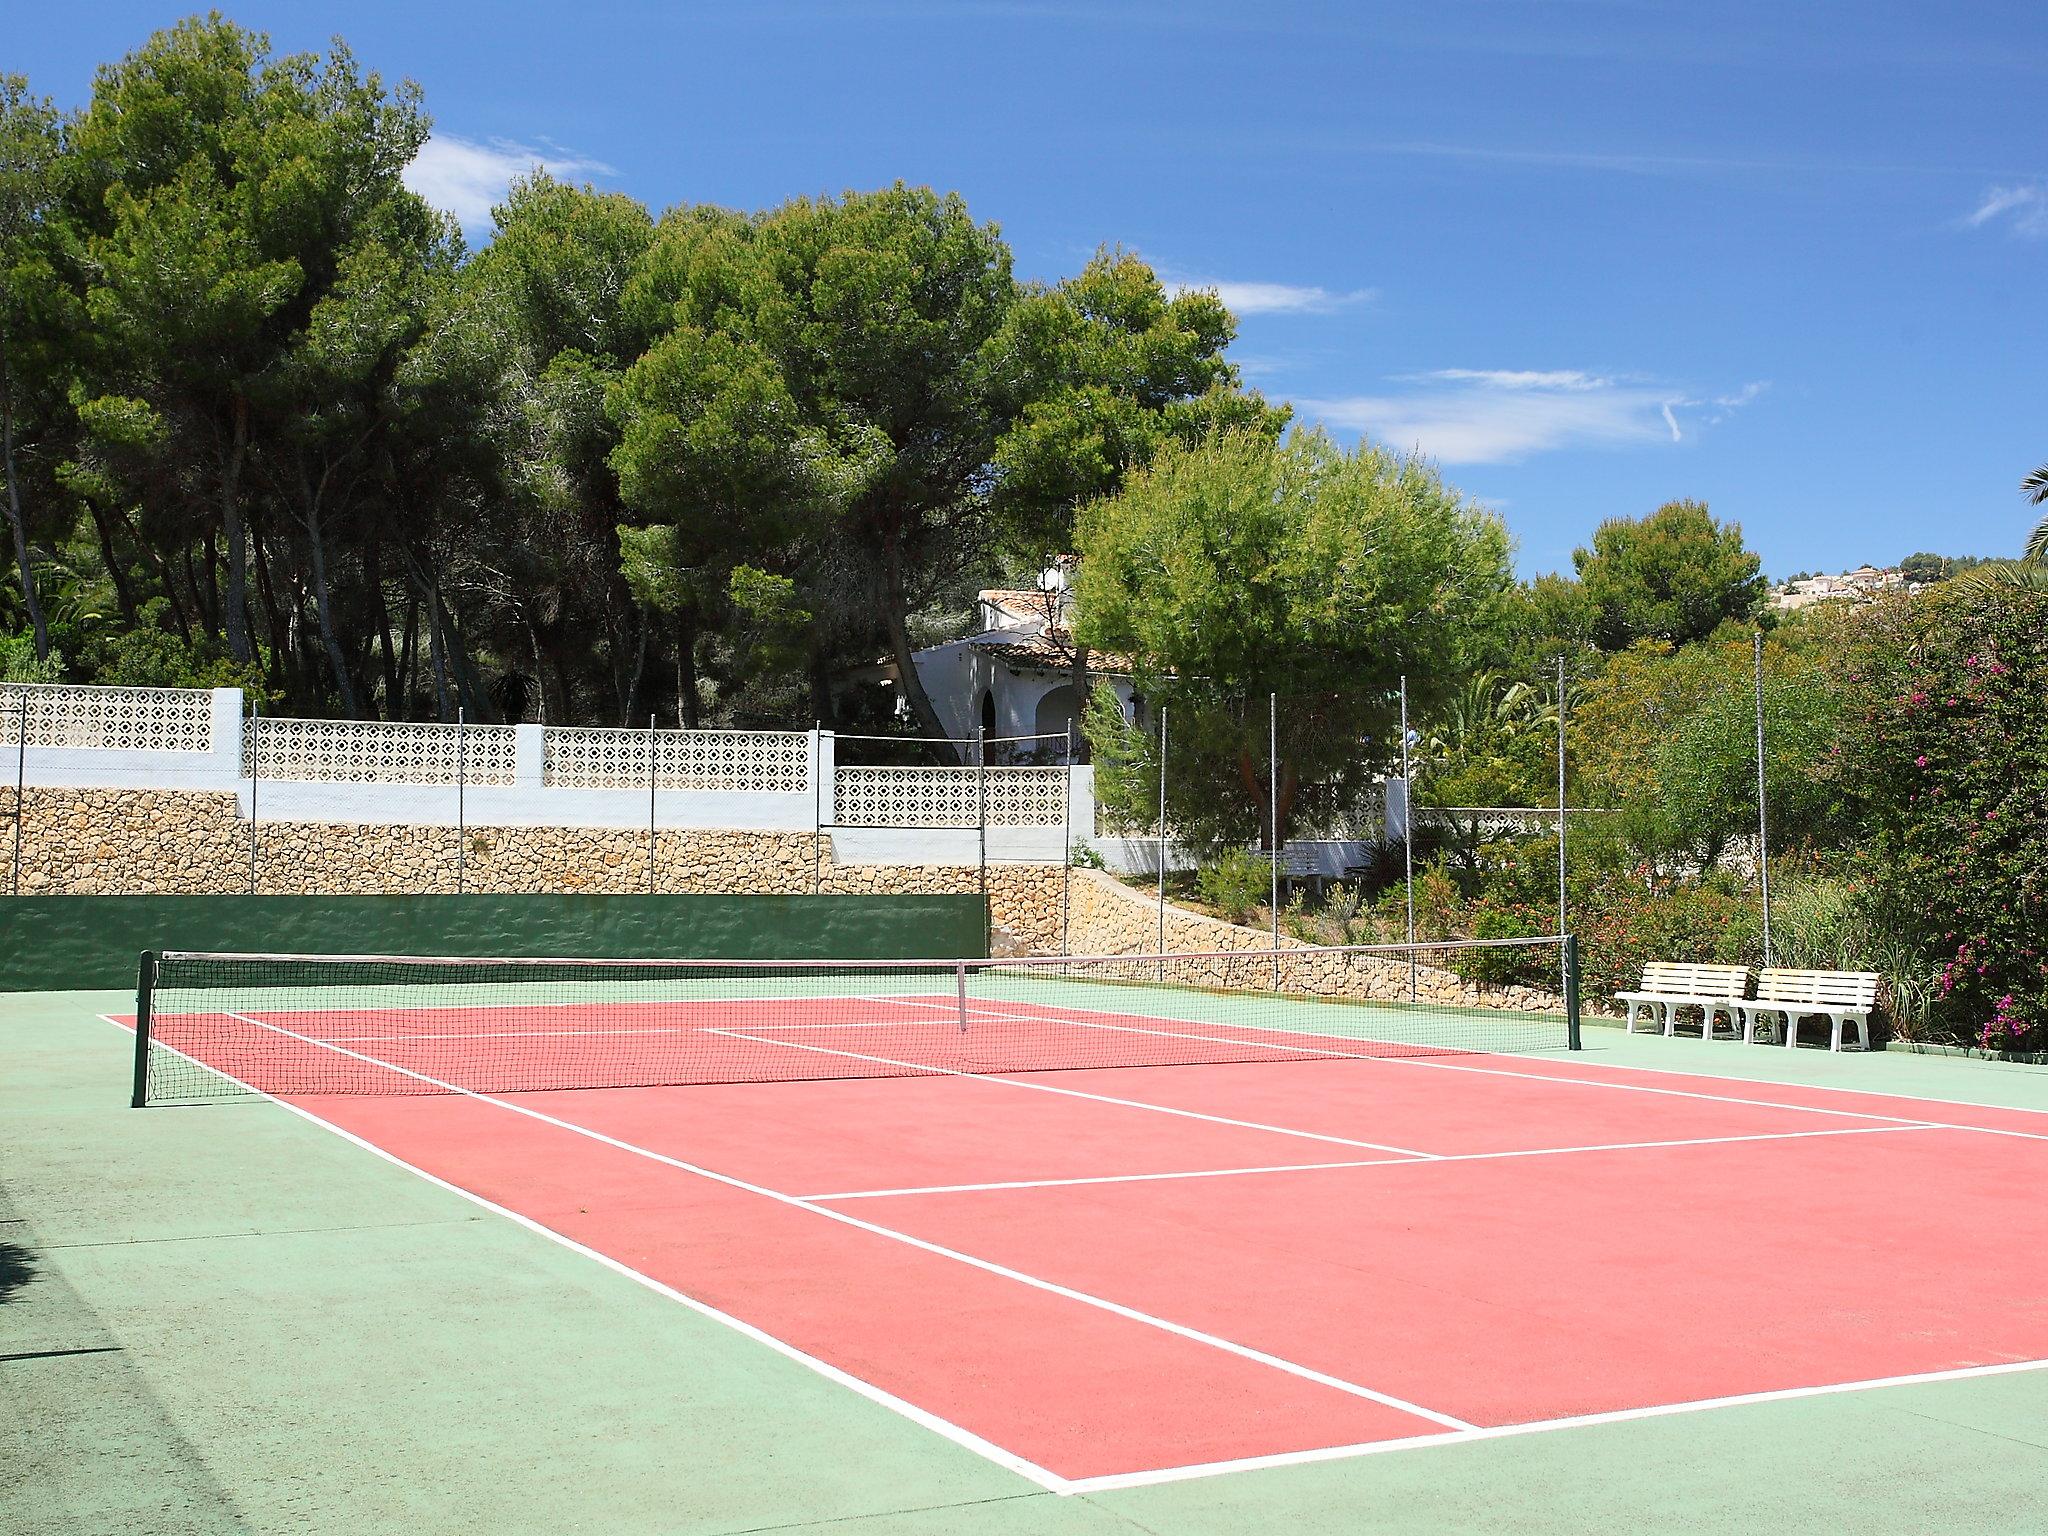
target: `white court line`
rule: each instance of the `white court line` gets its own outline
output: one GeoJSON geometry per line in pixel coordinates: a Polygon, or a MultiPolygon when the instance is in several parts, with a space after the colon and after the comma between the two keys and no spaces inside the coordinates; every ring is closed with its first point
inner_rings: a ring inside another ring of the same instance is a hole
{"type": "MultiPolygon", "coordinates": [[[[307,1036],[313,1039],[331,1043],[383,1043],[419,1040],[446,1040],[528,1038],[535,1037],[562,1038],[721,1033],[719,1025],[703,1024],[656,1026],[639,1028],[530,1030],[483,1032],[459,1031],[381,1035],[307,1036]]],[[[780,1025],[773,1027],[788,1029],[902,1029],[927,1024],[926,1019],[920,1017],[908,1019],[842,1021],[829,1024],[780,1025]]]]}
{"type": "MultiPolygon", "coordinates": [[[[217,1068],[207,1067],[247,1091],[436,1186],[523,1227],[705,1317],[715,1321],[879,1405],[1057,1494],[1072,1492],[1069,1480],[734,1316],[697,1299],[507,1207],[435,1175],[388,1150],[301,1107],[242,1082],[217,1068]]],[[[198,1066],[206,1066],[174,1048],[152,1040],[151,1049],[164,1049],[198,1066]]],[[[133,1034],[133,1029],[104,1013],[98,1017],[133,1034]]]]}
{"type": "Polygon", "coordinates": [[[1113,1175],[874,1189],[799,1196],[807,1201],[838,1201],[924,1195],[1182,1180],[1372,1167],[1435,1166],[1442,1164],[1593,1153],[1861,1135],[1910,1133],[1915,1131],[1961,1129],[1929,1123],[1867,1126],[1811,1131],[1754,1134],[1437,1155],[1429,1158],[1409,1157],[1113,1175]]]}
{"type": "MultiPolygon", "coordinates": [[[[455,1194],[745,1336],[962,1447],[1057,1494],[1068,1495],[1184,1481],[1259,1469],[1349,1459],[1380,1453],[1549,1432],[1776,1401],[2048,1369],[2048,1360],[2031,1360],[1786,1389],[1491,1427],[1467,1426],[1442,1433],[1069,1480],[746,1323],[510,1209],[452,1183],[300,1107],[219,1072],[249,1092],[434,1185],[455,1194]]],[[[132,1028],[104,1013],[98,1017],[132,1035],[132,1028]]],[[[1929,1123],[1925,1128],[1970,1129],[1929,1123]]],[[[495,1100],[485,1100],[511,1110],[518,1107],[495,1100]]],[[[822,1216],[836,1214],[813,1206],[822,1216]]]]}
{"type": "Polygon", "coordinates": [[[505,1110],[734,1189],[824,1217],[829,1220],[1070,1300],[1343,1393],[1459,1430],[1475,1428],[1467,1421],[1255,1348],[894,1229],[656,1151],[506,1099],[468,1089],[408,1068],[341,1048],[251,1016],[229,1012],[229,1017],[418,1081],[448,1093],[505,1110]]]}
{"type": "MultiPolygon", "coordinates": [[[[2048,1140],[2048,1134],[1844,1109],[1587,1078],[1468,1065],[1460,1061],[1428,1060],[1395,1054],[1338,1050],[1229,1036],[1205,1036],[1118,1023],[1095,1023],[1048,1014],[1027,1014],[970,1008],[969,1014],[1024,1022],[1059,1023],[1108,1031],[1119,1031],[1266,1049],[1321,1059],[1359,1060],[1422,1068],[1680,1097],[1806,1113],[1962,1130],[2021,1139],[2048,1140]]],[[[1722,1080],[1797,1091],[1861,1094],[1909,1103],[1926,1103],[1999,1112],[2009,1107],[1863,1089],[1716,1074],[1722,1080]]],[[[1599,1069],[1689,1075],[1674,1069],[1635,1064],[1602,1062],[1591,1064],[1599,1069]]],[[[1503,1057],[1549,1063],[1558,1058],[1511,1052],[1482,1052],[1498,1060],[1503,1057]]],[[[1075,1013],[1090,1012],[1112,1019],[1120,1017],[1103,1011],[1048,1004],[1023,1004],[1075,1013]]],[[[1357,1044],[1348,1036],[1304,1035],[1311,1039],[1357,1044]]],[[[950,1005],[903,998],[905,1005],[946,1008],[950,1005]]],[[[2011,1112],[2044,1114],[2048,1111],[2021,1109],[2011,1112]]]]}
{"type": "Polygon", "coordinates": [[[1352,1459],[1387,1452],[1476,1442],[1735,1407],[1904,1386],[1983,1378],[2048,1369],[2048,1359],[2036,1359],[1776,1390],[1457,1431],[1134,1472],[1071,1479],[1063,1492],[1083,1494],[1176,1482],[1259,1469],[1352,1459]]]}
{"type": "Polygon", "coordinates": [[[1412,1159],[1429,1160],[1438,1155],[1391,1145],[1249,1121],[1041,1083],[1002,1073],[979,1073],[922,1062],[911,1061],[759,1036],[734,1029],[708,1029],[704,1032],[763,1044],[914,1070],[918,1073],[963,1078],[1000,1086],[1059,1095],[1315,1141],[1395,1153],[1412,1159]]]}
{"type": "MultiPolygon", "coordinates": [[[[1460,1063],[1370,1052],[1337,1050],[1322,1046],[1295,1045],[1283,1042],[1251,1040],[1236,1036],[1210,1036],[1127,1024],[1097,1023],[1046,1016],[969,1009],[970,1014],[1028,1022],[1069,1024],[1076,1027],[1271,1050],[1316,1059],[1349,1060],[1513,1078],[1525,1081],[1562,1084],[1697,1099],[1706,1101],[1921,1127],[1935,1127],[2047,1140],[2048,1135],[1913,1119],[1907,1117],[1802,1104],[1784,1104],[1766,1100],[1551,1074],[1469,1066],[1460,1063]]],[[[1359,1043],[1340,1036],[1315,1036],[1310,1038],[1359,1043]]],[[[1549,1060],[1524,1056],[1517,1059],[1549,1060]]]]}

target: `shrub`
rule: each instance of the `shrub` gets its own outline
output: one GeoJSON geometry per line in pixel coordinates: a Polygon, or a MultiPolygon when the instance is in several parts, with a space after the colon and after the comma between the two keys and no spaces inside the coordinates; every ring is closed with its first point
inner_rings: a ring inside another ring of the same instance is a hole
{"type": "Polygon", "coordinates": [[[1268,861],[1246,850],[1230,850],[1198,872],[1197,881],[1199,893],[1231,923],[1243,922],[1265,904],[1270,895],[1271,870],[1268,861]]]}
{"type": "Polygon", "coordinates": [[[2048,715],[2048,594],[1998,586],[1958,589],[1950,583],[1921,598],[1908,609],[1882,663],[1854,767],[1869,796],[1872,833],[1869,913],[1890,944],[1909,958],[1927,957],[1934,971],[1928,1007],[1934,1017],[1988,1049],[2031,1052],[2048,1042],[2048,715]]]}

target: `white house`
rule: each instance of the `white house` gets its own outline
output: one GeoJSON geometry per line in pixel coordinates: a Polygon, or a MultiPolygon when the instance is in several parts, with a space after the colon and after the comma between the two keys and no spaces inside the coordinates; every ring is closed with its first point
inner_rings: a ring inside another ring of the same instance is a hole
{"type": "MultiPolygon", "coordinates": [[[[1077,734],[1082,728],[1082,705],[1073,688],[1074,649],[1071,634],[1073,557],[1063,557],[1041,573],[1035,589],[985,589],[977,596],[974,634],[913,653],[918,676],[950,736],[970,740],[983,732],[1001,744],[991,750],[990,761],[1063,760],[1069,722],[1077,734]]],[[[1088,659],[1088,686],[1109,685],[1132,720],[1142,724],[1143,701],[1135,695],[1128,658],[1091,652],[1088,659]]],[[[886,663],[880,675],[891,676],[895,669],[886,663]]]]}

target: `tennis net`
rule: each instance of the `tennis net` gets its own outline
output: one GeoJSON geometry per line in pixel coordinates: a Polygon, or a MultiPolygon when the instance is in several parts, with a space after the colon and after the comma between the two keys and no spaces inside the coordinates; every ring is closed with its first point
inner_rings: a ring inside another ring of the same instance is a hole
{"type": "Polygon", "coordinates": [[[1570,938],[1195,954],[918,961],[603,960],[193,953],[144,954],[138,998],[134,1104],[202,1100],[241,1095],[483,1093],[914,1075],[1022,1073],[1126,1067],[1577,1048],[1575,954],[1570,938]]]}

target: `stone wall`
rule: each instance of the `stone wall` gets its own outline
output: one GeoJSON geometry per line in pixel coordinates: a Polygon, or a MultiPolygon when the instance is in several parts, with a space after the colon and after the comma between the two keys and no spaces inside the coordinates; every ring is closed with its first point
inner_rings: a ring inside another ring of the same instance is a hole
{"type": "MultiPolygon", "coordinates": [[[[661,829],[656,836],[650,882],[648,836],[638,829],[570,827],[444,827],[386,824],[270,822],[256,828],[252,881],[250,829],[232,793],[31,787],[26,793],[21,845],[21,894],[388,894],[476,892],[731,894],[973,894],[979,887],[979,868],[942,865],[838,865],[829,838],[789,832],[661,829]]],[[[1059,865],[993,864],[987,874],[997,953],[1057,953],[1061,949],[1063,872],[1059,865]]],[[[13,788],[0,792],[0,860],[10,861],[0,892],[11,890],[13,788]]]]}

